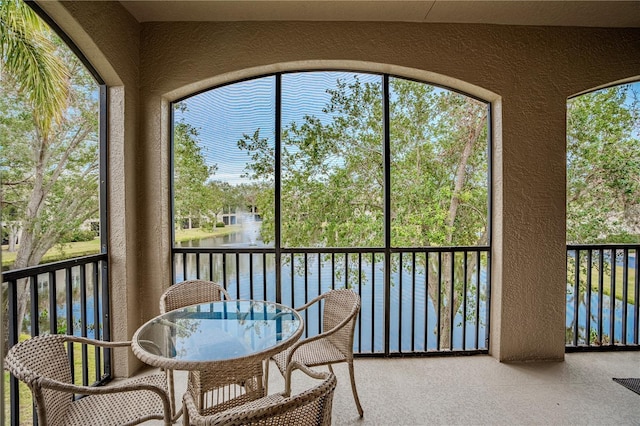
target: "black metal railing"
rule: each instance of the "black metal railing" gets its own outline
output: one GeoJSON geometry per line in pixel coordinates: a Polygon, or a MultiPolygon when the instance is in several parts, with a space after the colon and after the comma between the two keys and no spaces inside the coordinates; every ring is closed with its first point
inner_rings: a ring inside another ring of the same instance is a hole
{"type": "MultiPolygon", "coordinates": [[[[23,339],[42,334],[65,334],[81,336],[110,341],[108,284],[106,279],[107,267],[107,254],[99,254],[39,266],[3,272],[3,290],[8,308],[2,311],[7,316],[4,323],[8,325],[6,347],[10,347],[23,339]]],[[[70,365],[74,382],[84,385],[103,383],[111,378],[111,354],[109,349],[95,348],[90,349],[86,344],[70,344],[68,349],[70,365]]],[[[26,387],[11,375],[9,382],[10,404],[5,409],[6,418],[11,420],[11,424],[29,424],[33,419],[31,394],[26,387]]]]}
{"type": "Polygon", "coordinates": [[[566,329],[566,351],[589,350],[640,349],[639,314],[640,278],[638,259],[640,244],[608,244],[604,245],[567,245],[567,306],[566,329]]]}
{"type": "MultiPolygon", "coordinates": [[[[293,306],[300,306],[328,289],[349,287],[361,295],[362,305],[355,336],[354,349],[359,356],[393,356],[462,353],[487,353],[489,336],[490,272],[489,248],[482,247],[371,248],[284,248],[280,249],[260,247],[173,248],[175,283],[190,279],[208,279],[221,283],[234,298],[271,300],[293,306]]],[[[307,336],[320,332],[321,312],[313,309],[305,313],[305,332],[307,336]]]]}

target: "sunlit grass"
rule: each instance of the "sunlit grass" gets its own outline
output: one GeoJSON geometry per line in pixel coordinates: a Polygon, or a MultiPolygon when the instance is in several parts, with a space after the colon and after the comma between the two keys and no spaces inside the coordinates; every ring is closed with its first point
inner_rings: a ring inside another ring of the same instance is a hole
{"type": "MultiPolygon", "coordinates": [[[[19,382],[18,390],[20,405],[19,409],[20,425],[29,425],[33,424],[32,417],[33,417],[32,398],[31,392],[27,386],[23,383],[19,382]]],[[[74,342],[74,375],[76,384],[82,384],[82,345],[74,342]]],[[[4,371],[4,391],[5,389],[4,402],[5,417],[8,425],[10,418],[10,391],[9,387],[10,381],[10,374],[4,371]]],[[[89,374],[89,384],[95,381],[95,370],[96,360],[94,347],[88,345],[88,351],[87,362],[89,374]]],[[[28,335],[24,334],[20,336],[20,341],[28,339],[28,335]]]]}
{"type": "MultiPolygon", "coordinates": [[[[624,292],[624,269],[621,265],[616,267],[615,284],[616,282],[615,291],[616,299],[623,300],[624,292]]],[[[635,270],[630,268],[629,268],[627,280],[627,301],[630,305],[635,303],[635,270]]],[[[603,293],[611,296],[611,275],[605,273],[603,285],[603,293]]],[[[598,288],[598,283],[596,283],[591,287],[597,290],[598,288]]]]}
{"type": "MultiPolygon", "coordinates": [[[[615,283],[615,297],[619,300],[624,300],[624,268],[620,265],[616,266],[615,283]]],[[[635,291],[635,269],[629,267],[627,278],[627,303],[631,304],[635,304],[635,300],[636,296],[635,291]]],[[[611,273],[606,269],[603,274],[603,295],[611,296],[612,285],[611,282],[611,273]]],[[[591,285],[592,291],[599,291],[599,281],[598,276],[599,272],[595,266],[592,270],[592,281],[591,285]]],[[[568,271],[568,282],[573,283],[575,282],[575,277],[571,271],[568,271]]]]}
{"type": "MultiPolygon", "coordinates": [[[[97,237],[95,240],[84,242],[73,242],[55,246],[45,253],[41,263],[47,263],[100,253],[100,241],[97,237]]],[[[227,235],[239,231],[242,225],[229,225],[221,228],[215,228],[209,231],[199,228],[184,230],[176,230],[175,235],[176,241],[179,242],[227,235]]],[[[8,246],[2,245],[2,265],[3,269],[8,268],[13,264],[16,258],[16,252],[8,252],[8,246]]]]}

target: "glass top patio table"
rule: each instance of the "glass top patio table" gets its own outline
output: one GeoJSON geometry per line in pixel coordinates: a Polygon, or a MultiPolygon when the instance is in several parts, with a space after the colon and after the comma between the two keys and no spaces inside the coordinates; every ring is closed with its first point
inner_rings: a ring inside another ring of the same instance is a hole
{"type": "Polygon", "coordinates": [[[293,309],[273,302],[245,300],[234,300],[205,303],[177,309],[158,316],[147,322],[136,331],[132,340],[132,350],[137,357],[149,365],[178,370],[199,370],[214,367],[216,363],[225,363],[236,360],[264,360],[287,348],[297,341],[301,335],[304,327],[302,317],[293,309]]]}

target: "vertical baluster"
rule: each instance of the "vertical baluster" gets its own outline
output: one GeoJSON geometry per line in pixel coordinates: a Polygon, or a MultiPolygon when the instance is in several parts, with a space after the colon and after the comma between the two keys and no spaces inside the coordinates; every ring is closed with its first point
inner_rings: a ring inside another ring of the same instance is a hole
{"type": "Polygon", "coordinates": [[[485,296],[486,294],[486,323],[485,344],[485,348],[489,349],[489,330],[491,329],[490,325],[491,313],[491,269],[490,253],[488,250],[486,253],[487,260],[487,264],[486,281],[487,282],[485,296]]]}
{"type": "Polygon", "coordinates": [[[616,303],[616,257],[617,253],[616,249],[611,249],[610,262],[610,269],[611,273],[610,286],[610,340],[609,345],[615,345],[615,325],[616,303]]]}
{"type": "Polygon", "coordinates": [[[221,253],[222,261],[222,268],[223,284],[223,288],[224,288],[228,291],[229,291],[228,287],[227,278],[227,254],[225,253],[221,253]]]}
{"type": "MultiPolygon", "coordinates": [[[[362,299],[362,252],[358,252],[358,293],[362,299]]],[[[362,353],[362,321],[361,319],[362,315],[359,315],[358,320],[357,318],[358,324],[358,353],[362,353]]],[[[362,311],[362,305],[361,307],[361,313],[362,311]]]]}
{"type": "MultiPolygon", "coordinates": [[[[8,346],[10,347],[14,345],[18,342],[19,338],[17,319],[18,315],[18,293],[17,289],[18,285],[18,280],[13,280],[8,282],[7,296],[8,298],[8,346]]],[[[12,423],[16,425],[20,424],[20,402],[18,381],[12,374],[10,377],[9,389],[10,393],[10,408],[12,423]]]]}
{"type": "Polygon", "coordinates": [[[371,278],[372,292],[371,299],[372,297],[371,318],[372,323],[371,326],[371,353],[375,352],[375,329],[376,331],[375,322],[375,305],[376,301],[375,292],[375,252],[371,252],[371,278]]]}
{"type": "Polygon", "coordinates": [[[200,258],[201,254],[199,253],[195,253],[196,259],[196,279],[200,280],[199,279],[201,278],[200,263],[200,258]]]}
{"type": "Polygon", "coordinates": [[[49,291],[49,325],[51,334],[57,334],[57,317],[56,294],[57,291],[56,286],[56,275],[55,271],[53,271],[48,273],[49,291]]]}
{"type": "Polygon", "coordinates": [[[399,259],[398,264],[398,280],[399,284],[398,309],[399,313],[398,314],[398,351],[402,354],[402,342],[403,326],[402,322],[403,318],[403,272],[403,253],[401,252],[397,254],[399,259]]]}
{"type": "Polygon", "coordinates": [[[587,277],[586,300],[586,342],[587,346],[591,346],[591,308],[592,286],[592,250],[588,248],[587,255],[587,277]]]}
{"type": "Polygon", "coordinates": [[[450,271],[451,276],[450,278],[449,301],[449,316],[450,314],[449,323],[449,351],[454,349],[453,339],[454,341],[454,333],[455,305],[455,295],[454,291],[455,277],[455,252],[451,251],[449,254],[451,259],[450,266],[451,270],[450,271]]]}
{"type": "Polygon", "coordinates": [[[466,336],[467,314],[467,291],[468,269],[468,252],[466,249],[463,253],[463,287],[462,291],[463,299],[463,307],[462,330],[462,350],[466,350],[466,336]]]}
{"type": "MultiPolygon", "coordinates": [[[[291,306],[296,306],[295,297],[295,272],[294,263],[295,257],[293,251],[290,255],[291,259],[291,269],[290,273],[291,277],[291,306]]],[[[305,336],[308,337],[308,331],[305,326],[305,336]]]]}
{"type": "Polygon", "coordinates": [[[262,265],[263,267],[263,291],[264,299],[268,301],[267,292],[267,268],[266,264],[267,262],[267,258],[266,253],[263,253],[262,265]]]}
{"type": "Polygon", "coordinates": [[[332,274],[331,289],[335,289],[335,253],[332,253],[331,256],[331,268],[332,274]]]}
{"type": "Polygon", "coordinates": [[[213,274],[213,253],[209,253],[208,260],[209,258],[209,280],[211,281],[215,281],[213,274]]]}
{"type": "Polygon", "coordinates": [[[187,269],[187,253],[183,253],[182,255],[183,273],[183,281],[187,281],[188,280],[187,269]]]}
{"type": "MultiPolygon", "coordinates": [[[[101,339],[107,341],[111,341],[111,328],[110,324],[111,320],[110,312],[110,298],[108,274],[108,265],[106,253],[105,254],[104,259],[100,261],[100,278],[101,294],[100,301],[101,311],[100,324],[102,327],[101,339]]],[[[102,350],[103,358],[102,366],[104,370],[104,375],[111,377],[112,371],[111,367],[112,351],[109,347],[102,350]]]]}
{"type": "Polygon", "coordinates": [[[430,259],[429,252],[425,251],[424,253],[425,259],[425,268],[424,272],[425,282],[425,301],[424,324],[424,351],[427,352],[428,350],[428,331],[429,329],[428,324],[429,314],[428,316],[429,308],[429,261],[430,259]]]}
{"type": "Polygon", "coordinates": [[[480,309],[481,305],[480,300],[481,275],[480,271],[481,267],[481,252],[477,250],[476,255],[476,279],[475,316],[475,349],[479,349],[480,345],[479,341],[480,319],[480,309]]]}
{"type": "Polygon", "coordinates": [[[239,252],[236,252],[235,255],[236,276],[236,294],[238,299],[242,298],[241,297],[240,280],[240,256],[239,252]]]}
{"type": "Polygon", "coordinates": [[[437,281],[438,279],[437,288],[437,307],[436,330],[436,336],[437,344],[436,348],[439,352],[440,348],[440,325],[441,321],[442,289],[442,252],[438,251],[438,268],[437,281]]]}
{"type": "Polygon", "coordinates": [[[412,308],[411,313],[412,311],[411,332],[411,353],[415,352],[415,337],[416,303],[416,255],[415,250],[412,254],[412,308]]]}
{"type": "MultiPolygon", "coordinates": [[[[86,265],[81,265],[77,268],[79,269],[80,300],[81,330],[81,334],[83,337],[87,337],[87,306],[86,301],[87,297],[86,290],[86,265]]],[[[88,369],[88,348],[86,344],[81,344],[82,368],[82,375],[83,385],[87,386],[89,384],[88,369]]]]}
{"type": "Polygon", "coordinates": [[[350,288],[349,282],[348,277],[349,279],[349,268],[348,253],[345,253],[345,257],[344,255],[345,261],[345,275],[344,288],[350,288]]]}
{"type": "MultiPolygon", "coordinates": [[[[94,312],[94,339],[101,340],[100,320],[99,297],[99,262],[93,262],[93,290],[94,312]]],[[[102,375],[101,360],[101,348],[97,346],[95,348],[95,379],[96,381],[100,380],[102,375]]]]}
{"type": "MultiPolygon", "coordinates": [[[[39,335],[39,319],[38,306],[39,302],[38,285],[38,275],[33,275],[29,277],[29,290],[31,295],[30,299],[31,303],[30,309],[31,323],[31,337],[39,335]]],[[[38,422],[35,406],[35,401],[33,401],[33,407],[32,412],[33,424],[37,426],[38,422]]]]}
{"type": "Polygon", "coordinates": [[[640,344],[640,332],[639,328],[640,324],[640,262],[640,251],[636,247],[635,252],[635,275],[634,298],[634,344],[640,344]]]}
{"type": "MultiPolygon", "coordinates": [[[[321,283],[321,274],[322,260],[321,258],[322,254],[318,252],[318,295],[322,294],[323,293],[321,283]]],[[[322,314],[321,309],[317,309],[318,315],[318,327],[321,327],[322,321],[322,314]]]]}
{"type": "MultiPolygon", "coordinates": [[[[304,252],[304,301],[305,305],[309,300],[308,295],[308,254],[304,252]]],[[[309,310],[305,309],[305,323],[308,323],[308,311],[309,310]]]]}
{"type": "Polygon", "coordinates": [[[598,263],[599,267],[598,286],[598,292],[599,290],[598,299],[598,341],[599,345],[603,345],[604,336],[603,335],[604,331],[603,328],[603,302],[604,280],[604,261],[603,257],[604,253],[603,249],[599,249],[599,256],[598,263]]]}
{"type": "Polygon", "coordinates": [[[38,276],[29,276],[29,290],[31,294],[30,301],[31,330],[31,336],[35,336],[39,335],[39,312],[38,305],[39,301],[38,286],[38,276]]]}
{"type": "MultiPolygon", "coordinates": [[[[65,270],[66,298],[66,310],[67,332],[68,335],[74,335],[73,318],[73,313],[72,309],[73,305],[73,301],[72,272],[70,267],[66,267],[65,270]]],[[[71,369],[71,375],[73,383],[75,383],[75,369],[73,343],[68,341],[68,356],[71,369]]]]}
{"type": "Polygon", "coordinates": [[[579,321],[579,301],[580,293],[579,289],[580,277],[580,250],[575,250],[575,256],[574,260],[575,264],[574,279],[574,315],[573,322],[574,320],[573,329],[573,345],[574,347],[578,345],[579,321]]]}
{"type": "Polygon", "coordinates": [[[253,264],[254,256],[253,252],[248,254],[249,258],[249,283],[250,299],[254,300],[254,293],[253,264]]]}
{"type": "MultiPolygon", "coordinates": [[[[623,278],[622,283],[623,287],[622,310],[622,344],[625,345],[627,344],[627,315],[628,293],[628,267],[629,253],[627,247],[623,251],[623,278]]],[[[616,267],[617,270],[617,264],[616,267]]]]}

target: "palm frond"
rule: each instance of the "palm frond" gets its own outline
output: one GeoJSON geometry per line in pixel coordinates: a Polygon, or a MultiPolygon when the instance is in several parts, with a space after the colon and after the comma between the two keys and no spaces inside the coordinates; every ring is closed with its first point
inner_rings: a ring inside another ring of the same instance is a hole
{"type": "Polygon", "coordinates": [[[55,46],[52,42],[50,31],[33,10],[26,5],[22,0],[3,0],[0,4],[0,39],[3,74],[10,76],[20,90],[25,93],[34,110],[34,118],[44,136],[48,133],[53,122],[59,122],[66,109],[69,92],[69,73],[66,66],[59,57],[55,55],[55,46]]]}

